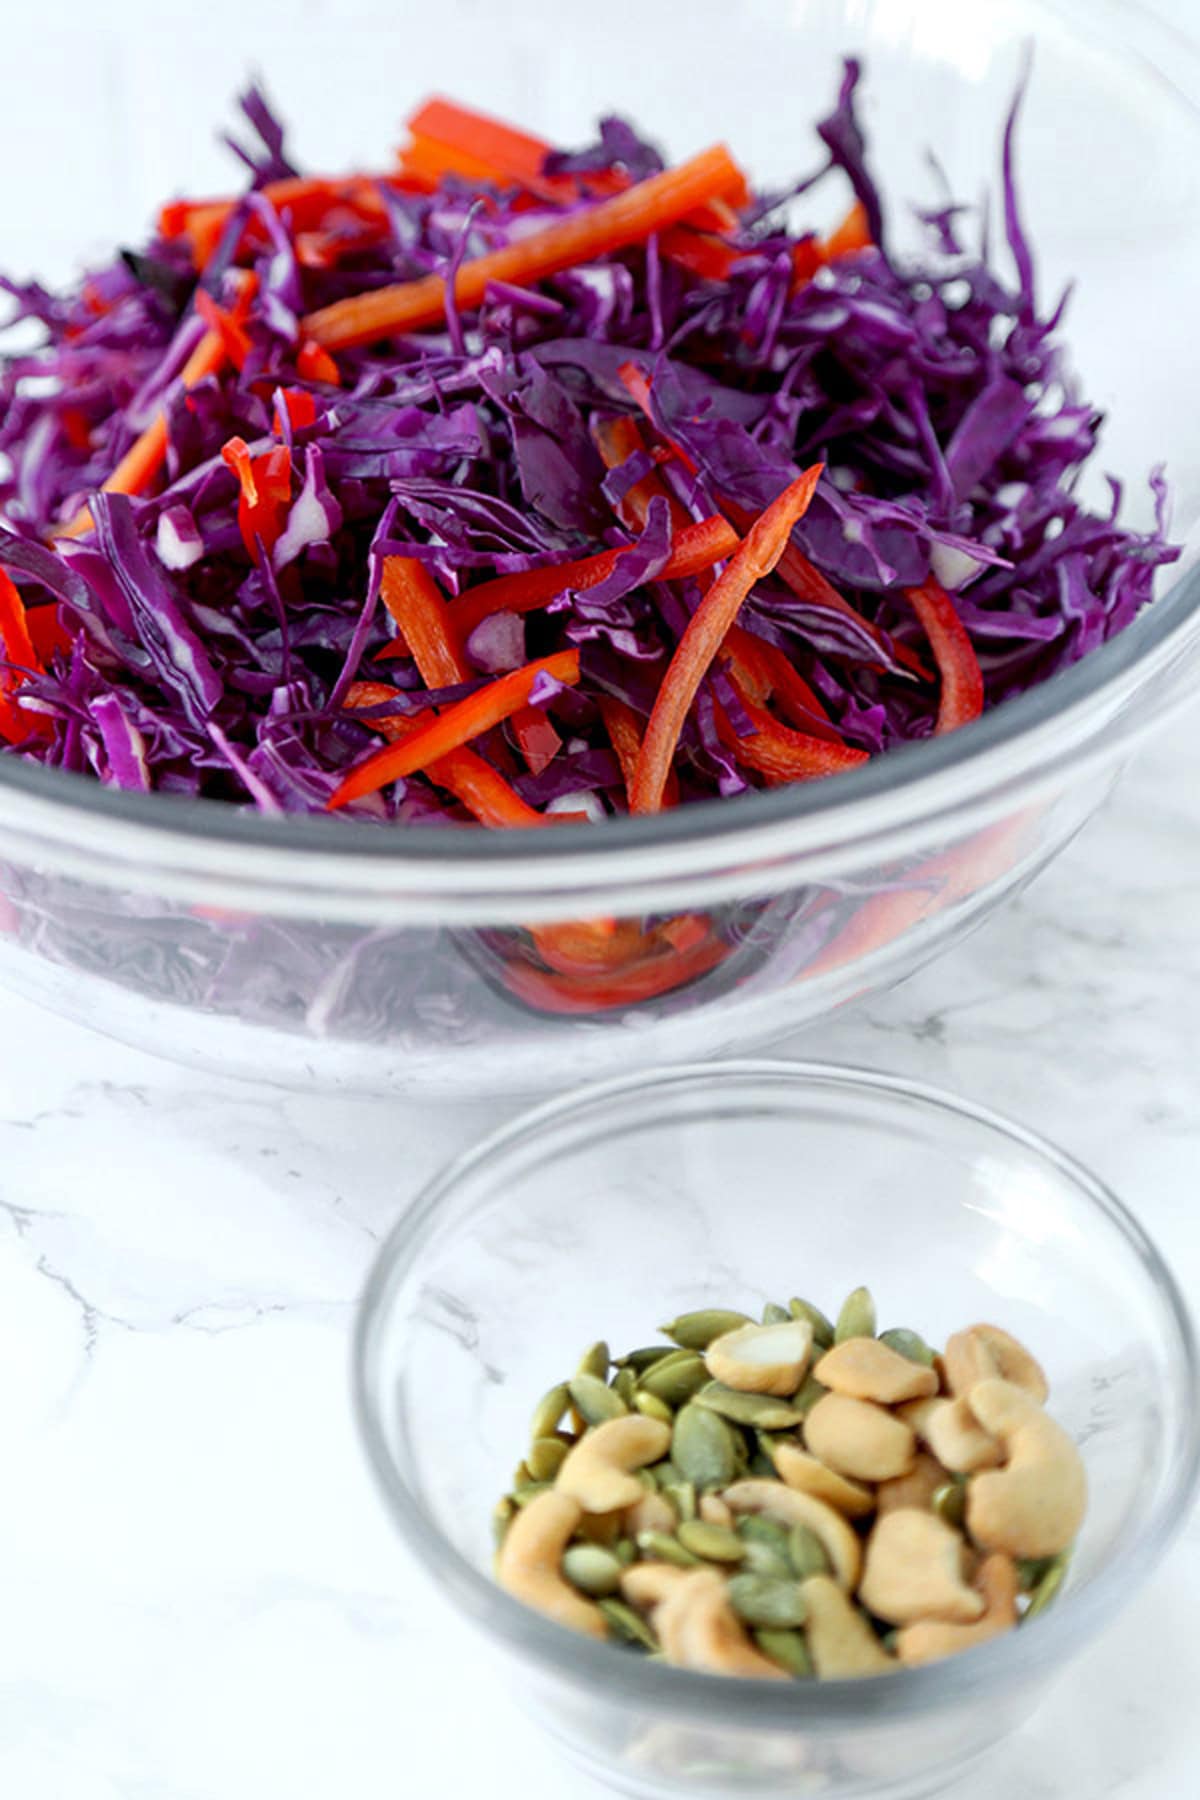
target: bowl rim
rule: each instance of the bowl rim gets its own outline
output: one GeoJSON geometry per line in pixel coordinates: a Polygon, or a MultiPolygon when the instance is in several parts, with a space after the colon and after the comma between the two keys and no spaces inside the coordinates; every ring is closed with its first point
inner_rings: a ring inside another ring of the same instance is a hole
{"type": "Polygon", "coordinates": [[[1138,1219],[1100,1178],[1051,1140],[983,1105],[919,1080],[846,1064],[756,1058],[671,1065],[651,1074],[624,1075],[575,1089],[527,1111],[477,1142],[429,1179],[384,1240],[359,1301],[352,1350],[353,1403],[360,1435],[382,1499],[406,1546],[461,1612],[549,1676],[587,1685],[603,1698],[713,1723],[720,1695],[719,1720],[787,1730],[832,1730],[854,1721],[878,1722],[925,1716],[1007,1679],[1018,1670],[1058,1670],[1135,1591],[1183,1527],[1200,1478],[1200,1352],[1186,1300],[1167,1263],[1138,1219]],[[1166,1339],[1174,1350],[1180,1377],[1179,1413],[1191,1425],[1171,1451],[1161,1492],[1141,1528],[1082,1590],[1069,1590],[1031,1634],[1011,1632],[941,1664],[895,1671],[884,1680],[838,1680],[782,1685],[737,1678],[715,1678],[630,1657],[555,1624],[511,1597],[449,1542],[402,1477],[377,1419],[375,1370],[395,1286],[417,1263],[446,1199],[497,1157],[511,1157],[566,1120],[620,1104],[622,1098],[719,1084],[723,1090],[764,1080],[795,1088],[832,1087],[846,1093],[871,1093],[965,1120],[1047,1162],[1114,1226],[1160,1296],[1166,1339]]]}

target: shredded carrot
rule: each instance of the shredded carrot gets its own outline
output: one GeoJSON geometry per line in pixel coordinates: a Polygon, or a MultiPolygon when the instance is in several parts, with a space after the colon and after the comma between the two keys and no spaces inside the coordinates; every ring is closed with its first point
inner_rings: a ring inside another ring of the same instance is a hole
{"type": "Polygon", "coordinates": [[[441,688],[472,680],[474,673],[465,659],[457,626],[435,582],[419,560],[391,555],[384,559],[381,586],[382,601],[402,633],[407,653],[411,654],[427,688],[441,688]]]}
{"type": "MultiPolygon", "coordinates": [[[[726,147],[721,144],[592,206],[564,216],[543,229],[502,248],[463,262],[454,279],[454,300],[463,311],[479,306],[489,282],[499,280],[527,286],[563,270],[636,243],[678,221],[701,202],[731,190],[742,178],[726,147]]],[[[351,347],[434,324],[445,312],[446,282],[437,274],[420,279],[372,290],[338,301],[309,315],[303,322],[304,332],[328,348],[351,347]]]]}
{"type": "MultiPolygon", "coordinates": [[[[447,162],[442,166],[467,175],[478,175],[485,179],[497,176],[522,185],[552,186],[543,178],[543,166],[550,147],[544,140],[443,97],[433,97],[422,104],[408,119],[407,126],[414,139],[437,146],[447,157],[457,153],[460,163],[447,162]]],[[[559,189],[570,191],[574,183],[559,183],[559,189]]]]}
{"type": "MultiPolygon", "coordinates": [[[[430,778],[453,794],[480,823],[491,828],[540,827],[551,821],[528,805],[496,769],[465,745],[432,762],[426,771],[430,778]]],[[[348,710],[364,709],[396,699],[397,690],[385,684],[357,682],[348,689],[346,699],[348,710]]],[[[422,720],[395,716],[362,721],[393,744],[407,740],[422,728],[422,720]]]]}
{"type": "Polygon", "coordinates": [[[843,741],[832,724],[822,701],[780,650],[758,638],[739,625],[734,625],[726,635],[721,652],[731,671],[739,696],[746,695],[758,706],[764,707],[772,700],[776,701],[792,725],[811,735],[836,743],[843,741]]]}
{"type": "Polygon", "coordinates": [[[197,288],[195,296],[196,309],[210,330],[220,336],[229,362],[240,372],[244,367],[251,348],[250,338],[245,328],[230,310],[219,305],[205,289],[197,288]]]}
{"type": "Polygon", "coordinates": [[[935,734],[943,734],[970,722],[982,713],[985,698],[983,677],[974,648],[948,592],[931,577],[919,586],[906,589],[905,593],[925,631],[941,676],[941,689],[935,734]]]}
{"type": "MultiPolygon", "coordinates": [[[[386,219],[386,211],[376,186],[389,178],[358,174],[340,178],[318,177],[290,177],[266,183],[259,191],[277,211],[289,213],[293,230],[312,229],[322,224],[332,209],[345,208],[367,219],[386,219]]],[[[208,201],[172,201],[159,212],[159,231],[169,239],[187,238],[195,268],[203,269],[217,246],[228,221],[241,200],[227,198],[208,201]]],[[[263,235],[257,220],[249,220],[243,242],[254,242],[263,235]]]]}
{"type": "Polygon", "coordinates": [[[634,920],[601,919],[531,927],[531,935],[540,956],[549,968],[562,975],[586,975],[601,971],[627,967],[635,959],[655,954],[660,946],[656,933],[647,934],[634,920]]]}
{"type": "Polygon", "coordinates": [[[861,201],[856,200],[843,220],[824,241],[822,247],[824,260],[828,262],[840,257],[865,250],[873,247],[866,208],[861,201]]]}
{"type": "Polygon", "coordinates": [[[808,506],[824,468],[819,464],[811,466],[760,515],[722,574],[697,606],[677,647],[657,695],[643,743],[630,802],[631,812],[658,812],[682,726],[701,683],[743,603],[755,584],[771,571],[782,554],[794,526],[808,506]]]}
{"type": "MultiPolygon", "coordinates": [[[[621,767],[627,794],[631,791],[641,750],[642,736],[637,716],[627,703],[614,696],[602,693],[596,700],[605,729],[621,767]]],[[[678,801],[678,781],[672,769],[663,797],[664,808],[673,807],[678,801]]]]}
{"type": "Polygon", "coordinates": [[[419,770],[505,720],[528,703],[539,674],[568,685],[576,685],[580,674],[578,650],[570,650],[546,657],[503,676],[443,710],[405,742],[387,746],[368,757],[347,775],[326,805],[331,811],[419,770]]]}

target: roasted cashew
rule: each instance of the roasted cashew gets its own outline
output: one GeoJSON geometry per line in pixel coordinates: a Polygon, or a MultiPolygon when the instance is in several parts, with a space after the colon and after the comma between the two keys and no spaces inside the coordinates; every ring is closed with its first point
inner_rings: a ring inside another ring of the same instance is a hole
{"type": "Polygon", "coordinates": [[[886,1405],[933,1395],[938,1391],[938,1378],[933,1369],[907,1358],[875,1338],[858,1337],[843,1340],[823,1355],[813,1370],[815,1378],[833,1392],[886,1405]]]}
{"type": "Polygon", "coordinates": [[[917,1454],[911,1470],[906,1474],[878,1484],[875,1491],[875,1509],[878,1517],[901,1508],[929,1509],[934,1493],[950,1479],[950,1474],[928,1450],[921,1450],[917,1454]]]}
{"type": "Polygon", "coordinates": [[[869,1623],[834,1580],[817,1574],[803,1581],[802,1588],[807,1608],[806,1641],[817,1675],[822,1678],[854,1678],[886,1673],[896,1668],[895,1660],[884,1651],[869,1623]]]}
{"type": "Polygon", "coordinates": [[[965,1623],[977,1621],[985,1608],[982,1597],[963,1580],[964,1546],[962,1536],[928,1511],[902,1508],[888,1513],[876,1523],[868,1542],[863,1576],[858,1595],[870,1612],[894,1625],[904,1625],[923,1618],[965,1623]]]}
{"type": "Polygon", "coordinates": [[[784,1397],[794,1394],[801,1384],[811,1355],[813,1331],[808,1320],[795,1319],[772,1325],[746,1325],[724,1334],[709,1345],[704,1354],[705,1364],[711,1376],[725,1386],[740,1391],[784,1397]]]}
{"type": "Polygon", "coordinates": [[[956,1473],[970,1473],[985,1467],[996,1467],[1003,1459],[1002,1447],[988,1434],[981,1429],[964,1396],[956,1399],[935,1398],[911,1402],[899,1408],[900,1416],[908,1423],[946,1469],[956,1473]]]}
{"type": "Polygon", "coordinates": [[[1008,1455],[1004,1468],[977,1475],[967,1484],[967,1527],[973,1539],[984,1549],[1004,1551],[1017,1558],[1040,1558],[1055,1555],[1069,1548],[1078,1533],[1086,1506],[1087,1483],[1083,1462],[1072,1439],[1023,1389],[1003,1380],[990,1379],[975,1386],[967,1398],[971,1411],[983,1427],[999,1440],[1008,1455]]]}
{"type": "Polygon", "coordinates": [[[717,1675],[788,1680],[786,1672],[756,1649],[731,1608],[724,1579],[715,1571],[701,1569],[680,1572],[683,1580],[672,1586],[655,1609],[653,1622],[666,1660],[679,1667],[717,1675]]]}
{"type": "Polygon", "coordinates": [[[623,1512],[623,1530],[625,1535],[635,1538],[642,1532],[657,1532],[674,1533],[678,1522],[674,1508],[662,1493],[645,1491],[635,1503],[623,1512]]]}
{"type": "Polygon", "coordinates": [[[1043,1370],[1031,1353],[1012,1336],[998,1327],[984,1323],[973,1326],[952,1336],[945,1347],[944,1360],[947,1381],[953,1395],[966,1395],[978,1382],[999,1377],[1024,1390],[1043,1405],[1049,1395],[1049,1387],[1043,1370]]]}
{"type": "Polygon", "coordinates": [[[636,1504],[645,1490],[632,1471],[666,1457],[672,1436],[669,1426],[637,1413],[610,1420],[586,1432],[567,1454],[556,1479],[556,1490],[575,1498],[587,1513],[606,1513],[636,1504]]]}
{"type": "Polygon", "coordinates": [[[897,1653],[902,1665],[916,1666],[942,1659],[1002,1634],[1016,1625],[1018,1617],[1016,1602],[1018,1589],[1016,1568],[1011,1558],[1003,1554],[992,1554],[980,1565],[975,1583],[983,1598],[985,1608],[976,1623],[967,1625],[925,1620],[907,1626],[897,1634],[897,1653]]]}
{"type": "Polygon", "coordinates": [[[819,1540],[836,1579],[844,1587],[852,1591],[857,1583],[861,1567],[861,1547],[859,1539],[839,1512],[811,1494],[798,1491],[782,1482],[761,1478],[750,1478],[735,1483],[725,1490],[724,1499],[735,1514],[762,1514],[789,1527],[796,1524],[806,1525],[819,1540]]]}
{"type": "Polygon", "coordinates": [[[839,1474],[797,1445],[777,1440],[771,1445],[770,1454],[778,1474],[787,1486],[823,1501],[848,1518],[860,1518],[874,1510],[875,1501],[870,1489],[839,1474]]]}
{"type": "MultiPolygon", "coordinates": [[[[865,1481],[879,1481],[902,1475],[911,1468],[915,1454],[915,1434],[906,1422],[873,1403],[831,1393],[822,1397],[805,1417],[804,1436],[807,1447],[818,1460],[849,1478],[865,1481]]],[[[920,1401],[909,1404],[926,1405],[933,1402],[920,1401]]]]}
{"type": "Polygon", "coordinates": [[[607,1636],[607,1624],[599,1608],[580,1594],[563,1578],[560,1566],[563,1552],[583,1514],[579,1502],[567,1494],[548,1489],[519,1511],[509,1527],[496,1561],[497,1580],[510,1594],[564,1626],[602,1639],[607,1636]]]}
{"type": "Polygon", "coordinates": [[[642,1610],[653,1610],[683,1581],[687,1580],[692,1571],[663,1562],[638,1562],[623,1571],[620,1580],[621,1592],[625,1599],[642,1610]]]}

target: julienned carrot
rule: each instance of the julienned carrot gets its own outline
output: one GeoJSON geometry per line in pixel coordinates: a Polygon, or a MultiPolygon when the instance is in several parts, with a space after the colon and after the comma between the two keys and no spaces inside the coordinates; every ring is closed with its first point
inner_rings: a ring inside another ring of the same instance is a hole
{"type": "MultiPolygon", "coordinates": [[[[454,278],[454,299],[462,310],[477,308],[491,280],[526,286],[578,264],[632,245],[678,221],[700,203],[735,189],[742,178],[726,147],[718,145],[592,206],[566,215],[543,229],[502,248],[464,262],[454,278]]],[[[329,348],[346,348],[415,330],[440,320],[445,310],[446,282],[437,274],[373,290],[338,301],[307,316],[302,325],[306,334],[329,348]]]]}
{"type": "MultiPolygon", "coordinates": [[[[295,232],[320,226],[332,208],[345,207],[367,219],[386,219],[386,209],[376,186],[395,177],[358,174],[342,178],[316,177],[290,177],[265,184],[259,191],[278,212],[288,211],[295,232]]],[[[187,238],[195,268],[202,269],[211,256],[235,207],[241,203],[238,199],[227,198],[208,201],[175,201],[162,208],[159,217],[159,231],[169,239],[187,238]]],[[[253,220],[247,221],[247,236],[252,238],[262,230],[253,220]]]]}
{"type": "Polygon", "coordinates": [[[970,722],[982,713],[984,702],[984,682],[976,654],[949,593],[931,577],[919,586],[906,589],[905,594],[917,614],[928,639],[941,677],[941,689],[935,734],[943,734],[970,722]]]}
{"type": "Polygon", "coordinates": [[[460,636],[444,599],[431,576],[417,559],[389,555],[384,559],[381,586],[382,601],[402,633],[407,652],[412,656],[423,680],[428,688],[449,687],[473,679],[473,672],[462,651],[460,636]]]}
{"type": "Polygon", "coordinates": [[[388,745],[368,757],[346,776],[326,805],[332,811],[419,770],[499,724],[529,702],[535,682],[541,674],[565,685],[576,685],[580,672],[578,650],[570,650],[546,657],[500,677],[469,696],[449,706],[404,742],[388,745]]]}
{"type": "Polygon", "coordinates": [[[210,330],[221,337],[228,359],[239,372],[243,369],[251,347],[248,333],[230,310],[221,306],[202,288],[197,288],[195,296],[196,309],[210,330]]]}
{"type": "MultiPolygon", "coordinates": [[[[481,824],[493,828],[539,827],[550,823],[544,816],[528,805],[491,764],[464,746],[429,764],[427,772],[430,778],[453,794],[481,824]]],[[[346,700],[349,710],[364,709],[396,699],[396,690],[386,684],[359,682],[348,688],[346,700]]],[[[363,722],[393,743],[409,740],[421,727],[421,720],[392,716],[363,722]]]]}
{"type": "MultiPolygon", "coordinates": [[[[629,529],[642,529],[647,519],[650,499],[660,497],[667,500],[673,535],[683,531],[691,522],[686,510],[674,496],[656,471],[651,471],[626,491],[616,509],[618,516],[629,529]]],[[[594,420],[591,427],[592,438],[607,470],[617,468],[647,446],[636,421],[628,415],[617,415],[613,417],[594,420]]]]}
{"type": "Polygon", "coordinates": [[[570,194],[577,185],[570,179],[545,178],[542,168],[550,148],[546,141],[443,97],[434,97],[425,102],[407,120],[408,130],[419,145],[427,144],[446,158],[441,167],[466,175],[484,179],[499,178],[537,190],[570,194]]]}
{"type": "MultiPolygon", "coordinates": [[[[614,696],[603,694],[597,697],[597,703],[605,729],[620,764],[627,794],[631,791],[641,750],[642,735],[637,716],[627,703],[614,696]]],[[[673,807],[678,802],[678,783],[673,769],[662,797],[664,807],[673,807]]]]}
{"type": "Polygon", "coordinates": [[[846,255],[856,253],[873,247],[867,211],[862,202],[856,200],[843,220],[823,242],[822,248],[827,262],[846,255]]]}
{"type": "Polygon", "coordinates": [[[516,997],[544,1012],[559,1014],[587,1014],[631,1005],[665,994],[710,971],[729,955],[729,945],[711,936],[681,950],[670,948],[626,970],[565,976],[517,962],[509,963],[502,976],[506,987],[516,997]]]}
{"type": "Polygon", "coordinates": [[[717,581],[702,599],[677,646],[657,696],[643,742],[630,802],[631,811],[639,814],[660,810],[664,788],[684,721],[704,677],[742,605],[756,583],[771,572],[787,544],[792,529],[808,507],[824,468],[820,463],[810,467],[761,514],[717,581]]]}
{"type": "Polygon", "coordinates": [[[685,224],[669,228],[660,238],[660,251],[663,256],[694,274],[710,280],[726,280],[734,264],[747,253],[738,250],[716,234],[696,229],[685,224]]]}
{"type": "MultiPolygon", "coordinates": [[[[604,581],[633,546],[620,546],[574,562],[535,568],[478,585],[449,603],[449,611],[464,641],[483,619],[501,611],[526,613],[544,606],[568,589],[587,590],[604,581]]],[[[724,519],[716,516],[680,529],[672,541],[670,556],[656,579],[666,581],[694,576],[732,554],[738,545],[738,535],[724,519]]]]}

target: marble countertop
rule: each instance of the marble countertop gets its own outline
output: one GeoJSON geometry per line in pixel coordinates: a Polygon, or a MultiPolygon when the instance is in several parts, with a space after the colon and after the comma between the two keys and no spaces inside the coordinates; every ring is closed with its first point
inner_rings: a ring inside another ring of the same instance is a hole
{"type": "MultiPolygon", "coordinates": [[[[370,1487],[348,1401],[348,1335],[356,1296],[379,1239],[433,1167],[499,1119],[497,1108],[406,1116],[398,1105],[303,1097],[189,1073],[104,1041],[5,997],[0,1073],[0,1793],[21,1800],[381,1800],[402,1791],[433,1800],[474,1792],[582,1800],[601,1791],[558,1762],[512,1707],[486,1654],[406,1560],[370,1487]]],[[[961,1089],[1044,1130],[1097,1169],[1140,1213],[1190,1291],[1200,1285],[1200,937],[1200,765],[1194,712],[1145,751],[1108,808],[1026,895],[943,960],[891,994],[795,1040],[794,1052],[897,1070],[961,1089]]],[[[1193,1700],[1200,1677],[1200,1524],[1193,1518],[1166,1562],[1116,1626],[1065,1672],[1036,1717],[956,1799],[1171,1800],[1200,1791],[1200,1739],[1193,1700]]]]}

